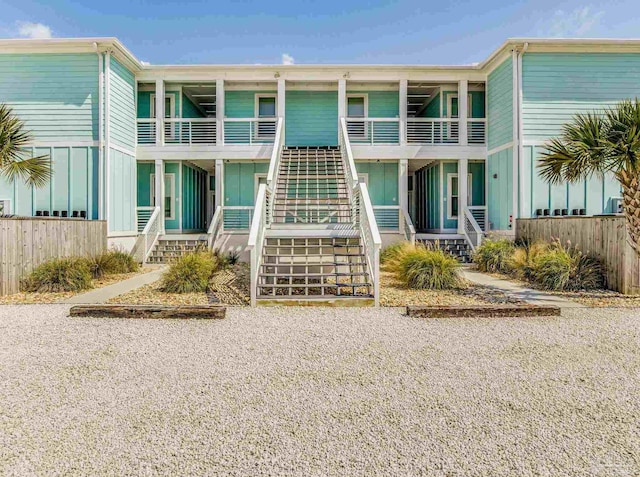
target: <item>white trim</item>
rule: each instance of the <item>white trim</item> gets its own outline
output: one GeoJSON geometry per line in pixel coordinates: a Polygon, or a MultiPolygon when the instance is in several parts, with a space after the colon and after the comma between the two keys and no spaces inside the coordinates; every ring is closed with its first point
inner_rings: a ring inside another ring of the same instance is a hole
{"type": "Polygon", "coordinates": [[[523,135],[523,118],[522,114],[523,92],[522,63],[522,58],[524,53],[528,47],[528,43],[525,43],[522,49],[518,54],[518,110],[517,114],[518,122],[518,181],[517,185],[519,193],[518,195],[519,201],[519,205],[517,213],[514,217],[513,225],[515,230],[515,219],[524,216],[524,205],[525,199],[524,192],[524,153],[522,141],[523,135]]]}
{"type": "Polygon", "coordinates": [[[512,206],[511,223],[515,226],[515,219],[518,213],[519,183],[519,172],[518,168],[519,162],[519,139],[518,135],[519,129],[518,106],[518,54],[515,47],[512,52],[512,108],[513,112],[512,121],[513,146],[512,161],[512,206]]]}
{"type": "MultiPolygon", "coordinates": [[[[459,97],[458,93],[454,93],[447,96],[447,118],[454,118],[451,114],[452,107],[451,106],[453,97],[454,98],[458,99],[459,97]]],[[[472,120],[472,98],[471,93],[466,94],[468,98],[467,109],[467,117],[472,120]]],[[[455,118],[460,118],[460,104],[458,101],[458,116],[455,118]]]]}
{"type": "Polygon", "coordinates": [[[136,156],[136,152],[120,146],[115,144],[110,144],[110,149],[129,155],[135,158],[136,156]]]}
{"type": "Polygon", "coordinates": [[[103,69],[104,65],[104,54],[99,52],[97,54],[99,59],[98,68],[98,146],[98,205],[98,218],[103,221],[104,217],[104,161],[104,106],[103,102],[104,86],[104,73],[103,69]]]}
{"type": "Polygon", "coordinates": [[[119,231],[115,232],[109,232],[107,236],[107,238],[121,237],[136,237],[139,235],[137,231],[119,231]]]}
{"type": "MultiPolygon", "coordinates": [[[[453,197],[451,193],[451,184],[453,177],[458,177],[458,173],[447,173],[447,220],[458,220],[460,215],[454,216],[451,215],[452,212],[451,207],[451,198],[453,197]]],[[[471,204],[472,200],[472,175],[469,171],[467,174],[467,204],[471,204]]],[[[460,211],[460,183],[458,180],[458,195],[455,197],[458,197],[458,214],[460,211]]]]}
{"type": "Polygon", "coordinates": [[[256,200],[260,183],[260,179],[263,178],[265,179],[265,182],[262,183],[267,184],[266,180],[268,176],[268,174],[266,173],[254,173],[254,204],[256,200]]]}
{"type": "MultiPolygon", "coordinates": [[[[175,212],[176,206],[176,180],[175,173],[169,173],[165,172],[164,175],[165,180],[169,179],[170,190],[167,193],[166,188],[166,181],[165,184],[165,192],[162,203],[162,213],[165,220],[176,220],[175,212]],[[165,208],[164,210],[166,196],[172,199],[170,202],[170,216],[165,216],[165,208]]],[[[155,187],[156,183],[155,178],[156,174],[151,172],[150,179],[150,199],[152,203],[155,203],[155,187]]]]}
{"type": "Polygon", "coordinates": [[[278,97],[277,93],[256,93],[254,96],[254,118],[277,118],[279,113],[278,109],[278,97]],[[259,101],[263,98],[274,98],[275,116],[259,116],[259,101]]]}
{"type": "Polygon", "coordinates": [[[89,141],[33,141],[29,142],[29,146],[36,147],[100,147],[100,140],[91,140],[89,141]]]}
{"type": "Polygon", "coordinates": [[[110,227],[110,185],[111,181],[110,174],[110,147],[111,143],[110,138],[110,112],[111,106],[110,89],[111,85],[110,76],[110,71],[111,52],[107,51],[105,55],[105,67],[104,71],[105,81],[105,96],[104,100],[105,106],[105,112],[104,116],[105,126],[105,144],[104,142],[105,152],[104,156],[105,160],[104,165],[105,177],[104,196],[105,194],[104,206],[105,210],[104,217],[107,222],[107,230],[109,233],[110,227]]]}
{"type": "MultiPolygon", "coordinates": [[[[175,103],[175,96],[168,93],[177,93],[177,91],[165,91],[165,102],[168,97],[170,101],[170,115],[167,119],[176,119],[175,110],[176,112],[175,103]]],[[[156,93],[152,93],[150,96],[150,119],[157,119],[155,113],[155,107],[156,103],[155,99],[156,97],[156,93]]],[[[165,112],[165,117],[160,119],[166,119],[166,109],[165,112]]]]}
{"type": "Polygon", "coordinates": [[[369,183],[369,173],[360,173],[360,172],[356,175],[358,175],[358,182],[363,183],[368,187],[369,183]]]}
{"type": "Polygon", "coordinates": [[[537,140],[532,139],[528,140],[523,140],[522,143],[523,146],[534,146],[538,147],[545,146],[548,142],[548,140],[537,140]]]}
{"type": "Polygon", "coordinates": [[[363,98],[364,106],[364,114],[361,118],[368,118],[368,93],[346,93],[345,110],[345,114],[347,118],[360,118],[357,116],[349,116],[349,98],[363,98]]]}
{"type": "Polygon", "coordinates": [[[507,143],[487,151],[487,156],[489,156],[497,153],[507,149],[513,148],[514,144],[514,141],[511,141],[507,143]]]}

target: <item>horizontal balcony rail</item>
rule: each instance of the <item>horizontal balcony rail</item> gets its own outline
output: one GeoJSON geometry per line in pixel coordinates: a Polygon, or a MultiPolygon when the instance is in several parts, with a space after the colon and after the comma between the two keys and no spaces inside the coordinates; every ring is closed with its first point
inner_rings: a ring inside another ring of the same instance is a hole
{"type": "Polygon", "coordinates": [[[408,118],[406,128],[407,144],[459,144],[459,119],[455,118],[408,118]]]}
{"type": "Polygon", "coordinates": [[[254,210],[254,206],[223,206],[223,224],[224,230],[236,231],[243,230],[248,232],[251,224],[254,210]]]}
{"type": "Polygon", "coordinates": [[[346,122],[349,139],[352,144],[385,145],[398,145],[400,142],[400,122],[398,118],[346,118],[346,122]]]}
{"type": "Polygon", "coordinates": [[[137,119],[137,143],[140,145],[152,145],[156,143],[156,120],[152,118],[153,119],[137,119]]]}
{"type": "Polygon", "coordinates": [[[469,118],[467,124],[468,144],[485,144],[486,140],[486,119],[474,118],[469,118]]]}
{"type": "Polygon", "coordinates": [[[374,205],[373,210],[377,225],[380,230],[399,230],[400,224],[400,215],[401,211],[399,206],[378,206],[374,205]]]}
{"type": "Polygon", "coordinates": [[[165,139],[165,144],[212,145],[216,145],[216,118],[173,119],[165,119],[164,123],[165,139]]]}
{"type": "Polygon", "coordinates": [[[259,118],[227,118],[223,120],[224,136],[225,145],[250,145],[273,144],[275,139],[278,118],[269,119],[259,118]]]}

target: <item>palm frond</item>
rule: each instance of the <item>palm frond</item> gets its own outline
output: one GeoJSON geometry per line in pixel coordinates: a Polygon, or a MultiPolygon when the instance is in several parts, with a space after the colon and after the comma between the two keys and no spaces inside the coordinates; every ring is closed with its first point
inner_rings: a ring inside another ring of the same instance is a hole
{"type": "Polygon", "coordinates": [[[20,177],[24,182],[37,188],[42,187],[48,183],[52,174],[49,156],[45,155],[19,160],[9,161],[0,165],[0,173],[10,181],[20,177]]]}

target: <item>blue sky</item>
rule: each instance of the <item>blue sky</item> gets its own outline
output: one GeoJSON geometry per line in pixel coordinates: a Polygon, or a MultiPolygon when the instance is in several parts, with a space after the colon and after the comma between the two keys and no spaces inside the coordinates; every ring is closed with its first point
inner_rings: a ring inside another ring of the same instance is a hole
{"type": "Polygon", "coordinates": [[[154,64],[177,63],[255,63],[272,64],[284,62],[308,63],[460,64],[481,61],[508,37],[537,36],[567,37],[640,37],[640,4],[637,0],[602,3],[545,0],[529,1],[452,1],[404,0],[390,1],[364,0],[226,1],[186,0],[162,1],[144,0],[70,1],[0,0],[0,37],[71,37],[116,36],[140,59],[154,64]]]}

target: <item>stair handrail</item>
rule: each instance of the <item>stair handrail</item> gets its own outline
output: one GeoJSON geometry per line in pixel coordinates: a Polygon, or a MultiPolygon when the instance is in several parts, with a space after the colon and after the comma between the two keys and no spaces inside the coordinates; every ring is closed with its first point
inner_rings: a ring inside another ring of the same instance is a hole
{"type": "Polygon", "coordinates": [[[406,240],[410,242],[412,245],[415,244],[416,232],[410,216],[405,208],[401,208],[401,216],[403,220],[403,229],[404,235],[406,240]]]}
{"type": "Polygon", "coordinates": [[[157,241],[160,234],[160,222],[159,218],[161,213],[161,208],[157,205],[153,211],[143,230],[139,234],[136,240],[132,253],[137,260],[142,263],[146,263],[151,252],[157,241]]]}
{"type": "MultiPolygon", "coordinates": [[[[282,153],[283,145],[283,118],[279,117],[277,121],[273,147],[267,177],[267,187],[272,196],[275,191],[282,153]]],[[[268,201],[268,209],[266,217],[266,225],[271,225],[273,214],[274,200],[268,201]]]]}
{"type": "Polygon", "coordinates": [[[216,209],[210,224],[207,232],[208,236],[208,249],[213,250],[215,244],[218,238],[224,229],[223,212],[223,207],[219,205],[216,208],[216,209]]]}
{"type": "Polygon", "coordinates": [[[255,207],[255,211],[252,219],[247,247],[250,252],[250,266],[251,264],[250,279],[251,306],[255,307],[257,303],[257,293],[258,279],[266,226],[267,202],[267,185],[262,183],[259,187],[255,207]]]}
{"type": "Polygon", "coordinates": [[[340,144],[347,178],[348,188],[354,222],[360,233],[370,275],[374,288],[374,298],[375,306],[379,306],[379,259],[382,242],[371,201],[366,184],[359,182],[348,133],[346,120],[343,116],[340,120],[340,144]]]}
{"type": "Polygon", "coordinates": [[[483,235],[482,229],[480,227],[475,218],[466,206],[463,210],[463,229],[466,240],[470,245],[473,252],[478,247],[479,247],[482,241],[483,235]]]}

